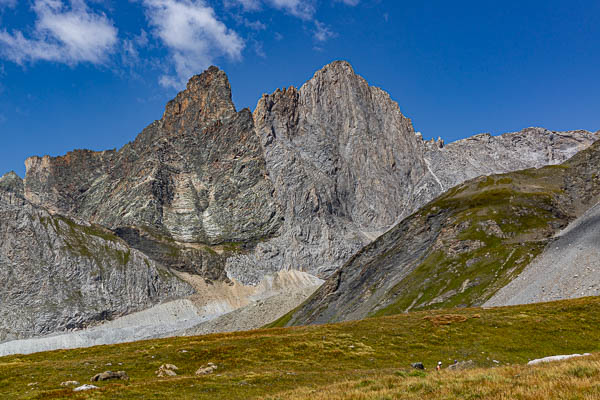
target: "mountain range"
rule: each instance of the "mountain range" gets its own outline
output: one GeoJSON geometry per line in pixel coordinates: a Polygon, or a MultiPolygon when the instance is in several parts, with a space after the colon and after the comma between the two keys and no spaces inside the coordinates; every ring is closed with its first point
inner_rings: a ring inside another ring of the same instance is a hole
{"type": "MultiPolygon", "coordinates": [[[[385,91],[369,85],[346,61],[336,61],[322,68],[300,88],[289,87],[261,97],[254,111],[235,109],[226,73],[214,67],[190,79],[185,90],[168,103],[161,119],[150,124],[130,143],[119,149],[102,151],[76,150],[59,157],[32,157],[26,160],[27,173],[23,180],[11,172],[0,179],[0,277],[11,284],[0,292],[0,353],[91,344],[89,337],[73,331],[106,328],[105,343],[196,332],[257,328],[293,310],[278,321],[283,325],[331,322],[423,308],[507,303],[518,296],[507,292],[549,248],[563,228],[586,215],[585,227],[596,222],[589,214],[597,199],[597,140],[600,133],[580,130],[559,133],[536,127],[497,136],[481,134],[452,143],[423,139],[385,91]],[[114,322],[128,317],[127,332],[117,336],[114,322]],[[60,341],[42,338],[46,334],[65,335],[60,341]],[[144,322],[135,313],[151,316],[144,322]],[[146,322],[145,329],[131,329],[146,322]]],[[[572,297],[575,292],[564,289],[553,296],[572,297]]]]}

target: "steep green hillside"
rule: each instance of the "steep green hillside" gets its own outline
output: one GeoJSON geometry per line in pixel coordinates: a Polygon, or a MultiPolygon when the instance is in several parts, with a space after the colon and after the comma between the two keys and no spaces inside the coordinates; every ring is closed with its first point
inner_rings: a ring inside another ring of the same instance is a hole
{"type": "Polygon", "coordinates": [[[294,398],[312,398],[312,390],[322,391],[352,381],[368,390],[374,389],[382,376],[393,376],[398,385],[430,383],[429,374],[439,359],[446,365],[455,360],[473,360],[475,367],[493,367],[516,363],[523,364],[530,359],[552,355],[600,351],[600,298],[586,298],[545,304],[488,309],[477,308],[427,311],[328,325],[266,330],[194,337],[183,337],[0,358],[0,398],[41,399],[64,398],[157,399],[213,399],[290,398],[289,391],[298,390],[294,398]],[[99,389],[78,393],[59,384],[65,381],[74,380],[87,384],[93,375],[107,370],[124,371],[131,377],[128,381],[95,382],[99,389]],[[177,376],[158,378],[155,373],[161,365],[171,363],[178,367],[177,376]],[[212,374],[196,376],[194,371],[211,362],[219,367],[212,374]],[[427,368],[425,373],[412,370],[409,364],[414,362],[423,362],[427,368]]]}
{"type": "Polygon", "coordinates": [[[275,326],[320,323],[359,319],[372,315],[389,315],[413,310],[481,305],[499,289],[516,277],[531,260],[542,251],[554,234],[596,202],[600,192],[598,169],[600,158],[600,144],[596,144],[561,165],[478,178],[452,189],[401,222],[388,232],[356,254],[298,309],[273,324],[275,326]]]}

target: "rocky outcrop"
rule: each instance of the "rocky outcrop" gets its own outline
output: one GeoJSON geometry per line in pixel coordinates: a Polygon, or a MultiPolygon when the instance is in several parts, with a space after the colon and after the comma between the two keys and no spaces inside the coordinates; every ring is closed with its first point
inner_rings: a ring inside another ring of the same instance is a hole
{"type": "Polygon", "coordinates": [[[256,282],[262,275],[281,269],[298,268],[326,278],[357,251],[394,225],[451,187],[478,176],[561,163],[592,144],[600,136],[586,131],[552,132],[538,127],[494,137],[484,134],[446,145],[441,141],[425,141],[414,131],[411,121],[402,114],[398,105],[383,90],[368,85],[346,62],[336,61],[319,71],[299,89],[292,87],[262,97],[254,113],[256,130],[264,149],[267,168],[274,185],[276,198],[284,210],[285,220],[280,236],[266,243],[260,243],[252,254],[229,258],[227,262],[227,274],[243,281],[256,282]]]}
{"type": "Polygon", "coordinates": [[[24,204],[24,188],[23,181],[13,170],[0,178],[0,201],[12,205],[20,205],[24,204]]]}
{"type": "MultiPolygon", "coordinates": [[[[370,315],[386,315],[410,310],[481,305],[502,287],[513,280],[543,249],[553,235],[600,200],[600,181],[597,170],[600,160],[600,141],[561,165],[478,178],[467,182],[450,190],[401,222],[388,232],[358,252],[296,311],[284,318],[290,325],[332,322],[365,318],[370,315]],[[482,244],[453,252],[449,250],[476,241],[482,244]]],[[[547,273],[547,282],[553,281],[557,274],[547,273]]],[[[557,271],[568,265],[557,265],[552,268],[557,271]]],[[[596,228],[592,225],[579,228],[596,228]]]]}
{"type": "Polygon", "coordinates": [[[103,225],[120,233],[134,246],[143,251],[166,244],[174,248],[173,253],[187,252],[173,261],[159,255],[155,259],[162,263],[185,271],[206,272],[207,278],[223,278],[224,262],[211,251],[193,244],[217,245],[225,243],[250,244],[275,234],[281,222],[281,214],[273,196],[274,187],[268,177],[260,143],[254,132],[252,116],[248,110],[236,112],[231,97],[231,90],[225,73],[212,66],[206,72],[190,79],[186,89],[167,105],[162,119],[151,124],[132,142],[117,151],[97,152],[78,150],[61,157],[31,157],[26,162],[25,195],[29,201],[55,212],[103,225]],[[135,234],[144,227],[145,235],[135,234]],[[205,265],[211,260],[211,268],[205,265]]]}
{"type": "MultiPolygon", "coordinates": [[[[23,200],[19,202],[12,201],[12,194],[0,188],[0,279],[4,285],[0,293],[0,342],[30,337],[55,332],[79,329],[135,311],[146,308],[163,301],[192,294],[194,289],[170,272],[152,261],[104,228],[92,224],[80,225],[67,218],[52,214],[23,200]]],[[[1,187],[7,182],[5,176],[0,182],[1,187]]]]}

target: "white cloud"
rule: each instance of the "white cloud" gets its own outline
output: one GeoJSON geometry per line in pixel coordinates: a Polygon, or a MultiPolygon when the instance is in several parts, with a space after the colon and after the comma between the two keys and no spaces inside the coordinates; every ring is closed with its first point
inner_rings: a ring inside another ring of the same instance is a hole
{"type": "Polygon", "coordinates": [[[166,75],[160,78],[160,82],[163,86],[181,88],[189,77],[200,72],[210,65],[216,57],[226,56],[232,59],[238,59],[244,47],[244,41],[233,31],[229,29],[217,19],[213,9],[200,0],[142,0],[147,10],[147,16],[155,34],[171,52],[175,70],[175,76],[166,75]]]}
{"type": "Polygon", "coordinates": [[[73,65],[83,62],[89,62],[95,64],[101,64],[105,62],[108,55],[112,52],[117,41],[117,30],[112,23],[104,14],[91,12],[83,0],[71,0],[71,6],[67,7],[61,0],[35,0],[33,9],[37,17],[32,39],[26,38],[20,30],[10,33],[5,30],[0,31],[0,51],[6,58],[19,64],[41,60],[58,62],[73,65]]]}
{"type": "Polygon", "coordinates": [[[258,11],[265,5],[269,6],[305,20],[311,20],[316,10],[315,9],[314,0],[224,0],[225,6],[230,7],[236,4],[241,6],[244,11],[258,11]]]}
{"type": "Polygon", "coordinates": [[[347,5],[354,6],[356,6],[359,2],[359,0],[337,0],[335,1],[341,2],[347,5]]]}
{"type": "Polygon", "coordinates": [[[319,42],[324,42],[336,36],[338,35],[336,33],[331,31],[325,24],[320,22],[321,21],[315,21],[314,39],[319,42]]]}
{"type": "Polygon", "coordinates": [[[271,6],[278,9],[283,10],[299,18],[308,20],[312,18],[315,12],[315,7],[312,1],[304,0],[266,0],[271,6]]]}

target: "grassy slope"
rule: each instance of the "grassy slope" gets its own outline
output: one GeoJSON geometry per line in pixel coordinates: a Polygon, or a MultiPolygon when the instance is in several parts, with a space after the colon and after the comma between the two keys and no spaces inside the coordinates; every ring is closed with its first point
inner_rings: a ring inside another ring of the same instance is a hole
{"type": "Polygon", "coordinates": [[[297,400],[301,399],[322,400],[330,400],[403,399],[407,400],[436,399],[495,399],[499,400],[514,399],[528,400],[551,399],[587,399],[591,400],[600,398],[600,355],[597,355],[555,363],[549,363],[533,367],[517,365],[491,369],[479,369],[463,371],[443,371],[439,373],[398,372],[390,375],[382,375],[370,378],[346,381],[316,390],[304,388],[266,398],[272,400],[297,400]]]}
{"type": "Polygon", "coordinates": [[[559,166],[535,170],[527,170],[507,174],[484,177],[456,188],[429,204],[418,213],[425,215],[431,214],[440,209],[454,209],[444,227],[450,234],[441,233],[438,239],[439,247],[430,252],[420,265],[386,294],[386,299],[393,299],[393,303],[378,311],[374,315],[389,315],[411,310],[480,305],[490,298],[494,293],[513,279],[543,250],[550,236],[573,217],[562,211],[560,205],[565,194],[560,185],[563,168],[559,166]],[[448,251],[452,246],[463,243],[480,243],[481,247],[473,246],[465,251],[457,252],[448,251]]]}
{"type": "MultiPolygon", "coordinates": [[[[422,361],[430,370],[439,359],[448,364],[452,359],[473,360],[481,367],[521,363],[531,359],[550,355],[600,351],[600,298],[586,298],[560,302],[483,310],[478,308],[428,311],[328,325],[268,330],[137,342],[126,344],[0,358],[0,398],[36,398],[187,399],[240,399],[270,396],[287,399],[289,390],[300,390],[293,395],[302,398],[312,397],[311,390],[323,391],[326,387],[340,383],[338,391],[343,390],[346,380],[362,386],[362,380],[377,382],[364,384],[366,390],[383,385],[412,385],[425,392],[438,388],[434,378],[407,377],[410,362],[422,361]],[[76,380],[86,384],[92,375],[105,370],[124,370],[131,376],[131,381],[100,383],[102,389],[78,394],[60,386],[61,381],[76,380]],[[179,377],[157,379],[154,372],[162,363],[173,363],[179,367],[179,377]],[[194,371],[210,361],[220,366],[216,374],[196,378],[194,371]]],[[[503,374],[505,370],[494,369],[488,374],[503,374]]],[[[387,398],[374,394],[372,398],[387,398]]]]}

